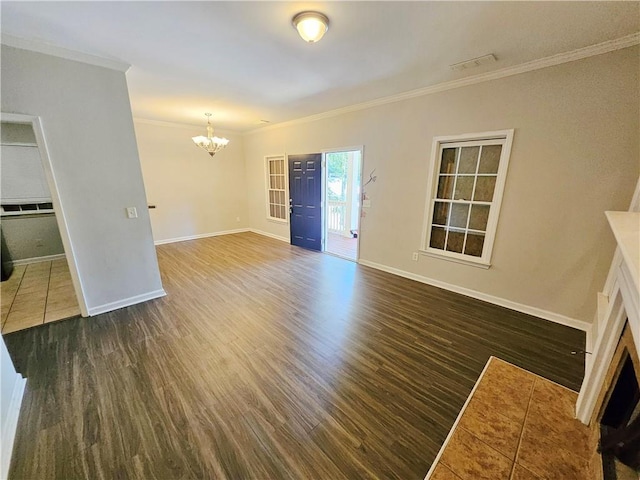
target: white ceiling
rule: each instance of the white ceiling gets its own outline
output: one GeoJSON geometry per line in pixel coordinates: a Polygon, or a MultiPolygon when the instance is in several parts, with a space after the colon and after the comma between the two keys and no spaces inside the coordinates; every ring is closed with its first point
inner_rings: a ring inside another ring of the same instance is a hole
{"type": "Polygon", "coordinates": [[[212,112],[215,127],[240,131],[255,129],[262,118],[277,123],[518,64],[625,36],[640,30],[640,2],[166,2],[1,2],[1,33],[44,42],[90,54],[121,60],[132,65],[127,75],[134,117],[200,125],[204,124],[204,112],[212,112]],[[330,18],[330,29],[319,44],[305,44],[290,23],[294,14],[309,9],[321,11],[330,18]],[[462,72],[452,71],[448,65],[490,53],[498,57],[498,62],[462,72]]]}

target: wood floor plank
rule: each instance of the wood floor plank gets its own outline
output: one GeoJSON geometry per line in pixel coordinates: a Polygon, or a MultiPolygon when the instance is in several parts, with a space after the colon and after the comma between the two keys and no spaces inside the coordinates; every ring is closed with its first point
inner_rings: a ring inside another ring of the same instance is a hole
{"type": "Polygon", "coordinates": [[[585,333],[326,255],[297,248],[255,234],[245,233],[158,246],[158,255],[166,297],[87,319],[75,318],[4,335],[16,368],[28,379],[10,471],[10,479],[98,478],[147,479],[267,479],[423,478],[490,355],[494,355],[576,390],[583,377],[583,359],[569,352],[584,349],[585,333]]]}

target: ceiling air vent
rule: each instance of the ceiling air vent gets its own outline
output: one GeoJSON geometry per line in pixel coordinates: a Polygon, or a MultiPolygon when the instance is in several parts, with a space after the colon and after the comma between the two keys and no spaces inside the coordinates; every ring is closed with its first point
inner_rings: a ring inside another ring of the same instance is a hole
{"type": "Polygon", "coordinates": [[[460,71],[469,69],[474,68],[479,66],[496,62],[497,58],[492,54],[488,54],[483,56],[471,59],[451,65],[450,66],[451,69],[460,71]]]}

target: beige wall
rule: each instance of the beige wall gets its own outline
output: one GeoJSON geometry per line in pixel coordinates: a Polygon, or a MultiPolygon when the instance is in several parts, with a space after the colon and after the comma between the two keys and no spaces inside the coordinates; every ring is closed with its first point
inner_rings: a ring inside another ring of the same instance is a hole
{"type": "Polygon", "coordinates": [[[640,105],[638,75],[640,64],[638,46],[515,76],[363,110],[308,123],[264,130],[244,136],[250,223],[252,228],[288,238],[288,226],[268,222],[265,217],[264,155],[309,153],[337,147],[364,145],[364,179],[376,168],[377,182],[366,187],[372,204],[361,224],[361,259],[590,323],[595,310],[596,292],[602,288],[615,245],[603,214],[605,210],[627,210],[640,169],[639,132],[640,105]],[[512,128],[516,131],[491,266],[488,270],[424,256],[416,263],[410,255],[420,247],[425,203],[427,170],[433,137],[512,128]]]}
{"type": "Polygon", "coordinates": [[[56,214],[65,218],[87,307],[90,313],[107,310],[163,293],[152,236],[136,143],[125,75],[121,72],[70,60],[2,45],[1,69],[2,75],[1,96],[2,112],[40,116],[55,178],[58,186],[61,208],[56,214]],[[138,219],[127,219],[125,209],[131,206],[137,207],[138,219]]]}
{"type": "Polygon", "coordinates": [[[65,254],[55,214],[48,214],[26,215],[6,216],[1,219],[2,231],[11,260],[15,261],[47,256],[65,254]]]}
{"type": "Polygon", "coordinates": [[[204,134],[205,126],[204,115],[202,127],[154,123],[143,120],[135,120],[135,130],[147,195],[148,204],[156,205],[156,209],[149,210],[155,242],[246,228],[248,224],[244,159],[241,135],[216,130],[215,134],[230,139],[229,145],[212,157],[192,142],[191,137],[204,134]]]}
{"type": "Polygon", "coordinates": [[[635,47],[529,73],[385,105],[312,122],[268,129],[242,136],[229,134],[230,146],[212,158],[193,146],[189,137],[203,133],[201,128],[136,122],[135,131],[147,192],[143,184],[123,73],[4,46],[2,54],[2,111],[41,115],[89,307],[103,305],[161,290],[149,221],[150,214],[156,241],[215,233],[248,227],[284,238],[289,237],[288,226],[265,220],[264,156],[282,153],[308,153],[335,148],[364,145],[364,179],[375,168],[378,181],[366,189],[372,204],[361,224],[361,259],[572,318],[591,322],[597,292],[602,286],[613,250],[613,241],[602,211],[626,209],[639,173],[639,51],[635,47]],[[433,136],[515,128],[514,144],[491,267],[487,270],[424,256],[414,263],[410,255],[421,246],[428,162],[433,136]],[[136,206],[141,218],[129,221],[124,215],[125,206],[136,206]],[[147,202],[158,206],[149,214],[147,202]]]}

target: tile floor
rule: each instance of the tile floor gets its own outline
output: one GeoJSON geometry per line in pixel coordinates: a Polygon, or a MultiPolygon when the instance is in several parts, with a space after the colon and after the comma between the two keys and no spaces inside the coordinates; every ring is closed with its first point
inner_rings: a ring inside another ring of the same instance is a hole
{"type": "Polygon", "coordinates": [[[10,333],[46,323],[79,315],[80,313],[66,259],[57,260],[16,266],[11,276],[7,281],[0,283],[0,293],[2,334],[10,333]]]}
{"type": "Polygon", "coordinates": [[[502,480],[582,480],[593,478],[589,463],[594,446],[591,440],[594,432],[573,417],[577,393],[496,358],[492,357],[483,376],[479,382],[450,437],[443,447],[432,472],[426,480],[474,480],[479,479],[502,480]]]}

